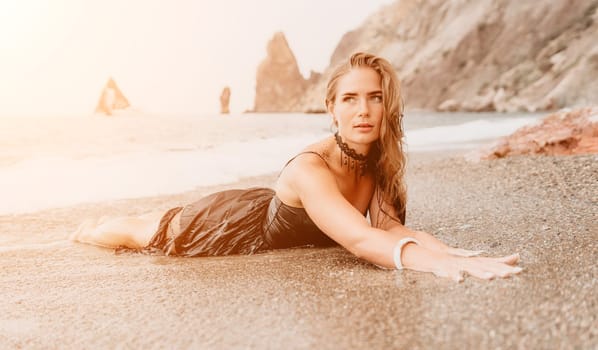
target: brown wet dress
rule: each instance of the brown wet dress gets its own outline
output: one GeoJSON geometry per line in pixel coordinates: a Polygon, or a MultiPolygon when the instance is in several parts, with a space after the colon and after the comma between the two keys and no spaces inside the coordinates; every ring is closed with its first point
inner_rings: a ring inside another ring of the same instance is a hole
{"type": "MultiPolygon", "coordinates": [[[[148,245],[142,252],[182,256],[215,256],[237,254],[251,254],[265,250],[305,246],[331,246],[337,244],[315,225],[304,209],[286,205],[277,197],[271,188],[256,188],[227,190],[211,194],[183,207],[176,207],[165,213],[156,232],[148,245]]],[[[321,157],[317,152],[302,152],[316,154],[321,157]]]]}

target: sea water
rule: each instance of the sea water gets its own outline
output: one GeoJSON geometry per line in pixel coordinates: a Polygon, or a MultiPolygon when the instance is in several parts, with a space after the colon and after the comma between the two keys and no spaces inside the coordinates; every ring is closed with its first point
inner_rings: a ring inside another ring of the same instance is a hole
{"type": "MultiPolygon", "coordinates": [[[[269,174],[280,170],[287,160],[307,145],[331,134],[330,118],[325,115],[299,114],[181,115],[159,115],[126,114],[110,117],[105,116],[0,118],[0,215],[28,212],[89,202],[177,193],[203,186],[234,182],[244,177],[269,174]]],[[[472,113],[441,113],[413,112],[406,115],[404,125],[408,152],[425,152],[452,149],[474,149],[512,132],[522,126],[535,123],[540,115],[522,114],[472,113]]]]}

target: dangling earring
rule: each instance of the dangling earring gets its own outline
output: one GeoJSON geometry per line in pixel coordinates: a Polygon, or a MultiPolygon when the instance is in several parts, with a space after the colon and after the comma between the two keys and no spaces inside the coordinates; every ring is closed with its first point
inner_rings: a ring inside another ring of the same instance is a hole
{"type": "Polygon", "coordinates": [[[330,130],[332,134],[336,134],[338,131],[338,122],[334,117],[330,126],[330,130]]]}

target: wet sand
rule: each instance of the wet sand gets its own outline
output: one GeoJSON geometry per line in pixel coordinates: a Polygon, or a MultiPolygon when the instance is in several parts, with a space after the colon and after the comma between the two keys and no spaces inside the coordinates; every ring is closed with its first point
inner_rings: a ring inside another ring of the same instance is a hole
{"type": "Polygon", "coordinates": [[[88,204],[27,214],[0,216],[0,296],[0,348],[312,348],[329,349],[352,348],[508,348],[557,349],[598,347],[598,264],[598,156],[545,157],[519,157],[471,164],[454,154],[418,154],[411,157],[408,171],[409,201],[407,220],[409,226],[431,232],[450,244],[498,255],[520,252],[524,272],[512,278],[486,282],[470,278],[459,284],[428,274],[382,270],[358,259],[340,248],[286,250],[250,256],[206,258],[175,258],[128,254],[116,255],[109,250],[64,241],[85,217],[138,214],[157,209],[161,211],[223,188],[271,185],[276,175],[248,179],[236,184],[207,188],[176,195],[88,204]]]}

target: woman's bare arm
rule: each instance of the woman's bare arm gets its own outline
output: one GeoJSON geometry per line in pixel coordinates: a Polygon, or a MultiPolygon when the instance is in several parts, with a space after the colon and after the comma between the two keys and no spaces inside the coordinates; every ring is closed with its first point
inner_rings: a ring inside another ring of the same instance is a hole
{"type": "MultiPolygon", "coordinates": [[[[391,268],[395,267],[393,252],[398,240],[413,232],[401,225],[390,231],[371,226],[358,210],[347,201],[339,190],[333,175],[319,158],[304,157],[288,168],[291,188],[299,197],[309,216],[320,229],[356,256],[379,266],[391,268]]],[[[484,258],[480,257],[466,258],[452,255],[442,251],[411,243],[404,246],[400,260],[404,267],[413,270],[433,273],[438,276],[449,277],[456,281],[462,280],[464,272],[482,279],[491,279],[495,277],[505,277],[522,271],[519,267],[510,266],[517,263],[519,257],[515,255],[499,258],[484,258]]]]}
{"type": "Polygon", "coordinates": [[[451,247],[442,242],[432,235],[422,231],[411,230],[400,222],[394,208],[385,201],[379,201],[377,191],[370,202],[370,218],[373,226],[384,230],[394,235],[397,240],[407,237],[415,238],[420,242],[420,246],[410,245],[405,247],[402,257],[403,267],[421,271],[431,272],[438,276],[451,278],[456,281],[462,281],[464,272],[482,279],[491,279],[497,277],[504,277],[521,272],[522,268],[514,266],[519,262],[519,255],[515,254],[498,258],[476,257],[484,251],[475,251],[451,247]],[[427,264],[419,261],[419,249],[423,248],[438,254],[435,258],[440,264],[434,264],[430,270],[427,264]]]}
{"type": "MultiPolygon", "coordinates": [[[[396,235],[381,229],[372,227],[358,210],[347,201],[339,190],[333,175],[320,158],[315,157],[306,157],[297,160],[285,170],[291,173],[286,175],[293,180],[288,182],[292,189],[299,197],[302,204],[310,217],[319,228],[337,242],[355,255],[380,266],[391,268],[395,267],[393,256],[393,250],[398,241],[396,235]]],[[[432,271],[442,259],[442,254],[418,246],[419,253],[403,257],[404,266],[416,266],[421,270],[432,271]]]]}
{"type": "Polygon", "coordinates": [[[371,201],[369,209],[370,213],[370,219],[373,226],[395,234],[398,240],[405,237],[412,237],[416,239],[425,247],[429,249],[448,253],[453,255],[462,256],[477,256],[484,251],[475,251],[451,247],[430,234],[423,231],[413,230],[403,225],[399,220],[394,208],[384,201],[379,201],[379,194],[376,189],[371,201]]]}

